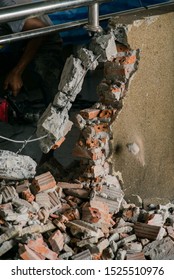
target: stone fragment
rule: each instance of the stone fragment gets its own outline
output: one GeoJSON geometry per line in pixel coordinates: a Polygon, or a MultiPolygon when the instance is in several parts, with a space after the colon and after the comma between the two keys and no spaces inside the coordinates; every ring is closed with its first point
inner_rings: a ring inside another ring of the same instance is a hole
{"type": "Polygon", "coordinates": [[[18,195],[14,187],[12,186],[6,186],[1,189],[2,198],[2,202],[5,203],[9,202],[18,197],[18,195]]]}
{"type": "Polygon", "coordinates": [[[171,237],[166,237],[159,241],[160,240],[156,240],[150,243],[144,247],[143,251],[145,255],[148,259],[155,260],[173,260],[174,258],[174,242],[169,238],[171,237]]]}
{"type": "Polygon", "coordinates": [[[16,245],[16,241],[12,239],[11,240],[5,241],[0,247],[0,258],[2,256],[10,250],[16,245]]]}
{"type": "Polygon", "coordinates": [[[115,59],[117,55],[116,43],[115,45],[115,39],[112,33],[104,35],[99,35],[92,38],[89,48],[91,49],[96,56],[100,56],[99,57],[98,61],[100,62],[113,61],[114,57],[115,59]]]}
{"type": "Polygon", "coordinates": [[[36,172],[36,167],[37,165],[35,161],[28,156],[20,155],[13,152],[4,150],[0,150],[0,177],[1,179],[18,180],[33,178],[36,172]]]}
{"type": "Polygon", "coordinates": [[[72,126],[72,122],[70,121],[69,120],[68,112],[70,107],[67,106],[62,109],[59,109],[55,107],[50,104],[45,111],[41,117],[37,124],[37,132],[36,132],[38,137],[46,136],[46,137],[40,140],[40,145],[41,149],[44,153],[48,153],[57,142],[58,141],[68,133],[72,126]]]}
{"type": "Polygon", "coordinates": [[[170,238],[174,241],[174,228],[171,226],[167,226],[167,232],[170,238]]]}
{"type": "Polygon", "coordinates": [[[98,228],[97,230],[95,226],[94,226],[89,223],[79,220],[75,220],[67,223],[67,227],[70,228],[71,232],[74,236],[83,235],[84,238],[93,237],[98,237],[98,228]]]}
{"type": "Polygon", "coordinates": [[[137,242],[130,242],[132,243],[128,243],[123,247],[127,250],[127,254],[132,254],[137,253],[142,251],[142,247],[143,248],[141,243],[137,242]]]}
{"type": "Polygon", "coordinates": [[[96,57],[93,53],[93,52],[89,50],[84,48],[80,48],[78,51],[78,56],[79,58],[82,62],[82,64],[86,70],[95,70],[98,65],[98,62],[96,57]]]}
{"type": "Polygon", "coordinates": [[[66,95],[70,96],[71,101],[74,101],[77,94],[81,91],[83,82],[86,72],[86,71],[83,67],[80,59],[76,58],[71,55],[69,58],[67,58],[61,77],[60,82],[58,88],[58,90],[64,93],[66,93],[66,95]]]}
{"type": "Polygon", "coordinates": [[[116,256],[116,258],[114,259],[119,260],[125,260],[126,256],[126,252],[127,254],[126,250],[124,250],[120,248],[121,249],[118,249],[116,256]]]}
{"type": "Polygon", "coordinates": [[[98,248],[100,253],[102,253],[104,249],[105,249],[109,246],[109,242],[108,239],[105,239],[101,240],[101,241],[97,243],[97,248],[98,248]]]}
{"type": "Polygon", "coordinates": [[[81,252],[77,254],[72,256],[71,259],[74,260],[92,260],[92,256],[89,250],[88,249],[86,250],[81,252]]]}
{"type": "Polygon", "coordinates": [[[126,260],[146,260],[146,259],[143,252],[139,252],[137,253],[130,253],[132,254],[128,253],[126,255],[126,260]]]}
{"type": "Polygon", "coordinates": [[[93,244],[98,242],[98,238],[96,237],[92,237],[90,238],[84,239],[78,242],[77,243],[78,248],[79,247],[83,247],[89,244],[93,244]]]}
{"type": "Polygon", "coordinates": [[[117,244],[118,247],[124,246],[126,244],[136,240],[137,238],[135,234],[133,234],[131,235],[126,237],[118,241],[117,244]]]}
{"type": "Polygon", "coordinates": [[[21,227],[19,226],[14,226],[12,227],[6,232],[0,235],[0,244],[1,244],[6,241],[15,237],[21,232],[21,227]]]}
{"type": "Polygon", "coordinates": [[[111,250],[112,248],[113,253],[116,253],[118,248],[118,247],[117,243],[113,240],[109,242],[110,244],[111,250]]]}

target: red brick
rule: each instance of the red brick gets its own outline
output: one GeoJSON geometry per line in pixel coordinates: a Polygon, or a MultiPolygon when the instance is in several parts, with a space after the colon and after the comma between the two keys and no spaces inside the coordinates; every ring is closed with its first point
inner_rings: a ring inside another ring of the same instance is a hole
{"type": "Polygon", "coordinates": [[[105,119],[106,118],[107,119],[112,117],[113,111],[114,110],[106,109],[104,110],[102,110],[99,115],[99,118],[104,118],[105,119]]]}
{"type": "Polygon", "coordinates": [[[35,188],[35,191],[38,192],[44,191],[55,187],[56,186],[56,182],[54,178],[50,172],[49,171],[47,172],[42,174],[38,176],[36,176],[32,182],[32,184],[35,188]]]}
{"type": "Polygon", "coordinates": [[[99,140],[94,138],[87,138],[86,141],[86,147],[91,148],[95,147],[95,148],[99,147],[99,140]]]}
{"type": "Polygon", "coordinates": [[[19,254],[21,258],[21,259],[26,260],[44,260],[45,258],[44,256],[44,258],[37,253],[32,250],[26,245],[19,244],[19,254]]]}
{"type": "Polygon", "coordinates": [[[52,260],[56,260],[57,258],[57,254],[51,250],[45,245],[44,244],[42,239],[40,238],[35,239],[37,240],[30,240],[27,245],[29,248],[43,256],[47,259],[52,260]]]}
{"type": "Polygon", "coordinates": [[[48,240],[50,244],[53,251],[57,253],[58,253],[63,249],[64,243],[64,237],[62,233],[61,234],[60,230],[58,230],[52,234],[49,238],[48,240]]]}
{"type": "Polygon", "coordinates": [[[22,198],[26,200],[31,203],[33,200],[34,202],[35,196],[31,193],[30,189],[25,189],[27,190],[22,191],[22,198]]]}
{"type": "Polygon", "coordinates": [[[141,223],[137,222],[136,224],[135,222],[134,229],[135,233],[138,238],[144,238],[142,239],[146,238],[150,240],[156,240],[156,239],[161,228],[162,227],[150,225],[143,223],[141,223]]]}
{"type": "Polygon", "coordinates": [[[63,137],[60,139],[53,145],[51,149],[55,150],[56,149],[60,147],[65,140],[65,137],[63,137]]]}
{"type": "Polygon", "coordinates": [[[105,132],[109,132],[109,128],[108,124],[104,123],[100,123],[100,124],[94,126],[94,129],[96,133],[105,132]]]}
{"type": "Polygon", "coordinates": [[[93,119],[97,117],[100,111],[99,109],[88,108],[88,109],[81,110],[80,112],[81,116],[85,119],[93,119]]]}
{"type": "Polygon", "coordinates": [[[101,219],[101,215],[100,211],[96,208],[92,207],[90,207],[87,205],[89,204],[85,205],[84,206],[82,209],[82,220],[83,220],[90,223],[96,223],[101,219]]]}
{"type": "Polygon", "coordinates": [[[116,44],[117,50],[117,52],[126,52],[130,51],[130,48],[125,45],[118,43],[116,44]]]}
{"type": "Polygon", "coordinates": [[[128,64],[132,64],[136,62],[136,56],[134,55],[129,55],[131,56],[126,56],[124,57],[120,60],[120,64],[124,65],[128,64]]]}
{"type": "Polygon", "coordinates": [[[79,209],[69,209],[71,210],[67,210],[67,211],[63,213],[63,217],[64,215],[68,221],[77,220],[81,219],[80,218],[80,214],[78,210],[79,209]]]}
{"type": "Polygon", "coordinates": [[[63,189],[78,189],[81,188],[79,189],[83,188],[83,185],[79,183],[74,183],[62,182],[58,182],[57,185],[63,189]]]}

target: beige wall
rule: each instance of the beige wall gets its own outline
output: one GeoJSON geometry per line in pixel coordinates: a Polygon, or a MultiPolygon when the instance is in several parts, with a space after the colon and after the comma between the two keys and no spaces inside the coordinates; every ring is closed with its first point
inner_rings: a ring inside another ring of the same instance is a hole
{"type": "MultiPolygon", "coordinates": [[[[174,13],[169,13],[160,15],[156,18],[152,18],[137,22],[133,24],[128,34],[128,42],[132,49],[137,48],[141,49],[140,61],[139,68],[134,77],[130,85],[128,94],[124,101],[124,106],[118,118],[113,125],[114,138],[113,143],[113,156],[112,160],[115,171],[121,171],[124,182],[124,189],[126,198],[131,198],[133,194],[137,194],[147,202],[151,202],[156,203],[157,200],[162,203],[170,200],[174,200],[174,13]],[[139,144],[141,151],[140,158],[136,157],[127,150],[126,143],[135,142],[139,144]]],[[[130,18],[116,19],[117,23],[131,20],[131,15],[130,18]]]]}

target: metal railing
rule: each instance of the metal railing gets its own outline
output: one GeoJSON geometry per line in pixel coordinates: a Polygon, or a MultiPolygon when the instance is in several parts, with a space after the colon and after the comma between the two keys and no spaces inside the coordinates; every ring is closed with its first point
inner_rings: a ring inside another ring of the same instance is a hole
{"type": "Polygon", "coordinates": [[[44,1],[32,3],[28,3],[12,6],[8,6],[0,9],[0,23],[4,22],[8,22],[24,18],[28,16],[35,16],[52,13],[57,11],[61,11],[66,10],[77,8],[84,6],[95,5],[93,4],[100,3],[109,1],[113,1],[111,0],[61,0],[63,1],[57,0],[52,0],[48,1],[44,1]]]}
{"type": "Polygon", "coordinates": [[[141,7],[134,9],[119,12],[111,13],[105,15],[99,16],[99,10],[96,4],[98,5],[103,2],[107,2],[107,0],[99,0],[95,1],[87,0],[65,0],[61,1],[50,1],[46,3],[40,2],[35,3],[31,5],[31,4],[20,5],[16,6],[16,15],[14,15],[14,7],[0,8],[0,22],[5,22],[5,18],[7,18],[7,14],[6,12],[10,13],[10,20],[14,19],[13,20],[26,17],[30,12],[30,16],[35,14],[46,14],[52,12],[63,10],[66,10],[83,6],[89,6],[89,15],[88,19],[86,19],[54,25],[50,26],[29,31],[6,35],[0,37],[0,44],[4,44],[25,39],[27,39],[52,33],[81,27],[87,24],[92,30],[99,27],[99,21],[106,20],[114,16],[126,15],[134,13],[135,14],[147,9],[152,11],[158,8],[170,10],[174,10],[174,2],[170,1],[166,3],[153,5],[145,7],[141,7]],[[21,11],[21,7],[25,7],[25,11],[21,11]]]}

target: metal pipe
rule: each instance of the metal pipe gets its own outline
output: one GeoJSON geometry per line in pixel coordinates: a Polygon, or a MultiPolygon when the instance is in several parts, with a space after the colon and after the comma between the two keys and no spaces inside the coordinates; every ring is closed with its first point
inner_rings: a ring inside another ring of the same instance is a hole
{"type": "Polygon", "coordinates": [[[0,8],[0,23],[5,22],[13,21],[19,19],[24,18],[28,16],[34,16],[44,14],[52,13],[56,11],[59,11],[71,9],[80,7],[85,6],[99,2],[99,3],[103,2],[112,1],[110,0],[61,0],[63,1],[57,0],[51,0],[47,2],[45,2],[45,1],[32,3],[20,4],[22,5],[9,6],[4,8],[0,8]]]}
{"type": "Polygon", "coordinates": [[[77,28],[84,26],[89,21],[87,19],[76,21],[64,23],[62,24],[54,25],[42,28],[34,29],[36,30],[31,30],[23,32],[16,33],[3,36],[0,37],[0,44],[8,44],[13,42],[32,38],[49,34],[56,32],[65,31],[70,29],[77,28]]]}
{"type": "Polygon", "coordinates": [[[100,4],[96,3],[92,5],[89,5],[88,10],[88,29],[95,32],[96,31],[98,30],[99,26],[99,5],[100,4]]]}
{"type": "Polygon", "coordinates": [[[85,28],[91,33],[102,32],[102,29],[99,24],[99,3],[96,3],[92,5],[89,5],[88,10],[88,24],[85,25],[85,28]]]}
{"type": "MultiPolygon", "coordinates": [[[[5,35],[0,37],[0,44],[4,44],[9,43],[16,41],[22,40],[23,39],[27,39],[39,36],[42,36],[51,33],[59,31],[65,31],[73,28],[77,28],[85,25],[88,23],[88,19],[84,19],[82,20],[65,23],[37,29],[14,34],[5,35]]],[[[112,17],[115,16],[130,15],[128,14],[136,15],[134,14],[147,10],[145,9],[152,10],[152,11],[159,8],[163,13],[166,9],[166,11],[169,12],[174,10],[174,4],[173,2],[168,4],[166,3],[159,5],[153,5],[151,6],[138,8],[120,12],[112,13],[100,16],[99,15],[99,19],[100,21],[105,20],[107,20],[112,17]]]]}

